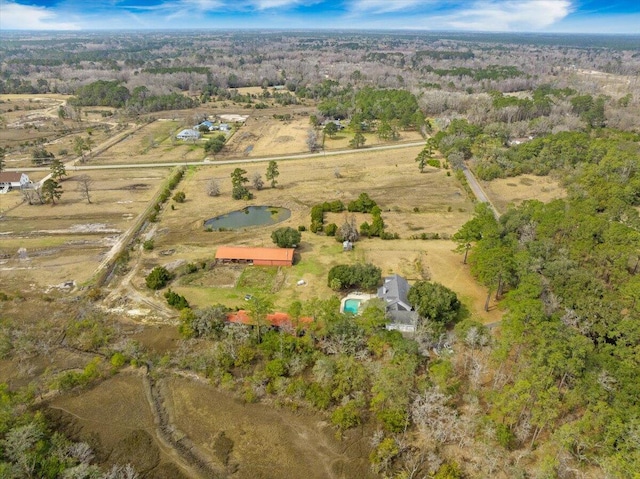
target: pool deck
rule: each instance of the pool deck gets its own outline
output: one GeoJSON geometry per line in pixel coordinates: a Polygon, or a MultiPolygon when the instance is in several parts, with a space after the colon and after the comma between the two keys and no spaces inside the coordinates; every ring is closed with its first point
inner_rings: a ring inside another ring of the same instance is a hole
{"type": "Polygon", "coordinates": [[[363,303],[378,296],[371,294],[359,292],[351,292],[341,300],[340,310],[341,314],[345,312],[344,308],[347,300],[352,299],[360,300],[363,303]]]}

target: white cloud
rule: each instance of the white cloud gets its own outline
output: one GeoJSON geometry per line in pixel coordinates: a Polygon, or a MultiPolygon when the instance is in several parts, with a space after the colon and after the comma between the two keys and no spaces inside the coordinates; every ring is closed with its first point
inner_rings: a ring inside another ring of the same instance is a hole
{"type": "Polygon", "coordinates": [[[71,22],[59,21],[59,15],[45,7],[18,4],[12,1],[1,0],[0,3],[0,29],[4,29],[11,30],[15,29],[26,30],[77,30],[81,28],[79,24],[71,22]]]}
{"type": "Polygon", "coordinates": [[[356,13],[367,13],[378,14],[396,12],[425,5],[425,3],[433,3],[428,0],[356,0],[351,4],[349,6],[349,11],[356,13]]]}
{"type": "Polygon", "coordinates": [[[256,0],[251,2],[250,2],[253,7],[259,10],[264,10],[274,8],[279,8],[295,6],[302,3],[301,1],[297,0],[256,0]]]}
{"type": "Polygon", "coordinates": [[[226,4],[219,0],[180,0],[179,4],[183,5],[183,6],[199,10],[204,12],[218,10],[226,4]]]}
{"type": "Polygon", "coordinates": [[[524,31],[539,30],[554,24],[568,16],[572,10],[571,0],[511,0],[507,1],[489,0],[481,0],[473,3],[470,7],[461,9],[451,13],[431,18],[430,20],[440,26],[434,28],[488,31],[524,31]]]}
{"type": "Polygon", "coordinates": [[[283,9],[294,7],[301,5],[308,6],[324,2],[321,0],[247,0],[247,6],[255,9],[260,11],[265,10],[272,9],[276,8],[283,9]]]}

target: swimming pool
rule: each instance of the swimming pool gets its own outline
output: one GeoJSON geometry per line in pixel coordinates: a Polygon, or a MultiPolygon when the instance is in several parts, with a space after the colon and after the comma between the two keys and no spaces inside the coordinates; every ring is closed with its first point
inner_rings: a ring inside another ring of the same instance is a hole
{"type": "Polygon", "coordinates": [[[361,301],[360,299],[347,299],[344,304],[343,312],[348,313],[357,314],[358,312],[361,301]]]}

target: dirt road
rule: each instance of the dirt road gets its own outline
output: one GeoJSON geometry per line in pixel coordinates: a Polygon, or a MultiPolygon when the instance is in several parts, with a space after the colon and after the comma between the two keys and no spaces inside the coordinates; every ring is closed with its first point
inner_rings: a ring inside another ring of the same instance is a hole
{"type": "Polygon", "coordinates": [[[500,214],[492,203],[486,194],[478,181],[471,171],[465,166],[463,166],[463,172],[471,189],[476,197],[478,201],[488,204],[492,210],[497,220],[500,216],[500,214]]]}

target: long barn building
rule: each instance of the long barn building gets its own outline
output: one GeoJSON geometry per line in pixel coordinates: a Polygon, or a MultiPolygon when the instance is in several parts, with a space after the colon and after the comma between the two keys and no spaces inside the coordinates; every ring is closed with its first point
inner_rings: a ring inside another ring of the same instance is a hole
{"type": "Polygon", "coordinates": [[[228,246],[221,246],[217,249],[215,259],[223,264],[232,263],[250,264],[264,266],[292,266],[293,262],[294,252],[294,248],[268,248],[250,247],[228,246]]]}

